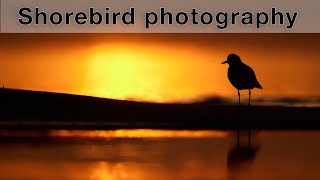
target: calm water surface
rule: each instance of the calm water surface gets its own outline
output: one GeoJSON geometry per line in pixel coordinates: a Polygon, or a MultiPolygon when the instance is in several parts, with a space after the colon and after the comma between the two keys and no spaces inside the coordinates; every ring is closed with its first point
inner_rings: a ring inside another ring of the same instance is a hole
{"type": "Polygon", "coordinates": [[[241,132],[240,143],[238,147],[235,132],[219,131],[190,131],[124,130],[117,131],[48,131],[44,132],[26,131],[1,131],[0,146],[0,179],[8,180],[17,179],[55,180],[59,179],[72,180],[205,180],[240,180],[257,179],[261,180],[280,179],[320,179],[320,131],[274,131],[252,132],[251,142],[249,148],[247,132],[241,132]]]}

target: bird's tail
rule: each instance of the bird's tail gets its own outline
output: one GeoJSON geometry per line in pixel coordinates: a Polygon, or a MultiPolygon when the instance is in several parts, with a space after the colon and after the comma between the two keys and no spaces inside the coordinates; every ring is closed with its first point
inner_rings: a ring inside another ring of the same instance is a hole
{"type": "Polygon", "coordinates": [[[263,89],[262,86],[258,83],[257,82],[256,88],[263,89]]]}

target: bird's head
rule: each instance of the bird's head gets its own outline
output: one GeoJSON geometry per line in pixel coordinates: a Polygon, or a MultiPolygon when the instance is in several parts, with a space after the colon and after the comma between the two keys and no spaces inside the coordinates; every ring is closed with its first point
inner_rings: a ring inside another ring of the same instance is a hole
{"type": "Polygon", "coordinates": [[[242,62],[239,56],[235,54],[229,54],[226,61],[225,61],[220,64],[223,64],[228,63],[230,66],[235,65],[241,64],[242,62]]]}

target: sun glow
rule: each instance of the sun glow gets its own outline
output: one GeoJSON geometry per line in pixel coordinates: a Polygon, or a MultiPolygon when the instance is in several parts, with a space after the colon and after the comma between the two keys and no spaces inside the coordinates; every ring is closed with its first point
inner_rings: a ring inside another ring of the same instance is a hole
{"type": "Polygon", "coordinates": [[[110,98],[158,102],[188,101],[201,96],[212,94],[213,84],[205,81],[211,81],[213,76],[209,71],[203,71],[199,72],[198,69],[213,67],[210,63],[213,60],[204,53],[192,54],[186,52],[191,50],[189,46],[182,50],[176,51],[174,46],[170,47],[163,47],[160,45],[149,47],[147,45],[117,44],[107,45],[100,45],[93,49],[89,62],[88,73],[88,88],[86,94],[110,98]],[[197,59],[205,63],[199,63],[193,59],[197,59]],[[201,87],[207,91],[197,91],[201,87]]]}
{"type": "MultiPolygon", "coordinates": [[[[148,63],[148,55],[140,53],[136,51],[127,48],[124,50],[117,48],[112,48],[106,47],[105,50],[101,49],[97,50],[94,54],[91,60],[91,64],[89,68],[89,78],[92,83],[89,87],[93,89],[93,94],[98,96],[102,96],[111,98],[122,99],[126,99],[143,97],[146,92],[144,91],[149,87],[160,88],[156,86],[161,86],[161,82],[155,79],[151,81],[145,82],[144,76],[148,71],[156,66],[157,64],[151,63],[151,59],[148,63]]],[[[152,97],[157,99],[157,97],[152,97]]]]}

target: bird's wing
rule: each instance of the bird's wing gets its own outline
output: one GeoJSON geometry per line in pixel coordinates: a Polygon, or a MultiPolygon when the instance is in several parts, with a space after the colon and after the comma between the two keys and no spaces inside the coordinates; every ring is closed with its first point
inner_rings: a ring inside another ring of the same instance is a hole
{"type": "Polygon", "coordinates": [[[256,87],[261,88],[261,86],[257,80],[254,70],[250,67],[244,64],[244,68],[245,70],[243,71],[244,75],[246,78],[246,80],[245,80],[247,84],[250,84],[248,85],[252,86],[252,88],[256,87]]]}

